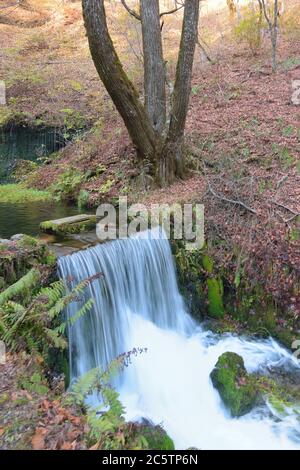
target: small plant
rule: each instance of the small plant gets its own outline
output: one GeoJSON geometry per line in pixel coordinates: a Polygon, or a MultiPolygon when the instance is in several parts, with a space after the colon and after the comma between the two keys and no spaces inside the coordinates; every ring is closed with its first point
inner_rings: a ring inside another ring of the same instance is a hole
{"type": "Polygon", "coordinates": [[[86,122],[85,118],[80,112],[75,110],[71,108],[65,108],[60,110],[60,111],[63,115],[63,123],[65,130],[63,136],[65,139],[69,139],[71,135],[72,131],[81,130],[85,128],[86,122]]]}
{"type": "Polygon", "coordinates": [[[285,168],[289,168],[293,165],[294,161],[293,157],[290,153],[289,149],[285,146],[274,144],[273,147],[273,152],[274,154],[279,160],[284,167],[285,168]]]}
{"type": "Polygon", "coordinates": [[[99,192],[102,194],[104,194],[108,193],[113,186],[115,182],[116,181],[112,179],[108,179],[100,188],[99,192]]]}
{"type": "Polygon", "coordinates": [[[21,377],[19,381],[19,387],[30,392],[35,393],[40,395],[44,395],[48,393],[49,389],[45,379],[44,378],[40,373],[36,371],[36,372],[33,373],[31,377],[21,377]]]}
{"type": "Polygon", "coordinates": [[[71,405],[76,405],[86,411],[89,430],[86,437],[87,445],[94,449],[113,450],[136,449],[134,450],[149,449],[173,450],[174,446],[173,442],[161,427],[157,426],[141,425],[134,423],[126,423],[124,416],[125,410],[119,398],[119,394],[111,385],[112,379],[123,370],[123,368],[129,365],[131,361],[131,357],[145,352],[145,349],[135,349],[127,353],[121,355],[111,362],[105,372],[99,367],[92,369],[82,376],[74,383],[66,397],[66,404],[71,405]],[[97,394],[99,399],[100,405],[97,407],[92,407],[87,404],[87,398],[93,394],[97,394]]]}
{"type": "Polygon", "coordinates": [[[242,12],[242,18],[237,24],[234,29],[234,37],[239,41],[246,42],[249,46],[253,54],[257,53],[258,49],[261,47],[262,39],[261,33],[262,27],[262,13],[248,6],[246,6],[242,12]]]}
{"type": "Polygon", "coordinates": [[[67,200],[76,200],[80,185],[85,181],[85,175],[81,173],[77,170],[72,168],[69,168],[60,174],[57,180],[51,187],[51,189],[54,194],[55,199],[59,201],[67,200]]]}

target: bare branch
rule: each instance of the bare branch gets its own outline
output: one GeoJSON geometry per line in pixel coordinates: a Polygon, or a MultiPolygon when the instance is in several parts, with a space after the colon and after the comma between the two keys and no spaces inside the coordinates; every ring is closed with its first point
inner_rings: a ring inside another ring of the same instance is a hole
{"type": "Polygon", "coordinates": [[[122,4],[129,14],[139,21],[141,21],[141,18],[139,14],[134,10],[130,8],[127,4],[125,0],[121,0],[121,2],[122,4]]]}
{"type": "Polygon", "coordinates": [[[176,2],[176,7],[174,7],[174,9],[164,12],[160,13],[160,17],[164,17],[163,16],[172,14],[182,9],[183,7],[184,9],[185,4],[184,2],[179,4],[178,6],[178,2],[176,2]]]}
{"type": "Polygon", "coordinates": [[[296,217],[300,215],[300,212],[298,212],[285,205],[274,200],[271,200],[271,204],[272,203],[290,212],[296,217]]]}
{"type": "Polygon", "coordinates": [[[212,187],[210,182],[207,176],[206,175],[205,170],[204,172],[205,176],[208,187],[209,190],[214,197],[222,201],[223,201],[236,205],[238,205],[249,211],[254,214],[257,215],[257,211],[254,209],[243,203],[242,201],[230,199],[220,195],[216,193],[216,192],[212,187]]]}

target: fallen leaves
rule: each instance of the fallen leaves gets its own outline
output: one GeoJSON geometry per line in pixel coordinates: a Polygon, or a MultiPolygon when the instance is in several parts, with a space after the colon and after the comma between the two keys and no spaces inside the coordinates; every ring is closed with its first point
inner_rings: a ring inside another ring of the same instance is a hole
{"type": "Polygon", "coordinates": [[[85,433],[85,422],[84,417],[75,415],[75,411],[70,408],[62,406],[59,400],[52,400],[44,399],[40,404],[40,408],[43,414],[41,421],[36,429],[31,441],[33,451],[34,450],[41,450],[45,449],[50,450],[72,450],[85,448],[82,439],[85,433]]]}

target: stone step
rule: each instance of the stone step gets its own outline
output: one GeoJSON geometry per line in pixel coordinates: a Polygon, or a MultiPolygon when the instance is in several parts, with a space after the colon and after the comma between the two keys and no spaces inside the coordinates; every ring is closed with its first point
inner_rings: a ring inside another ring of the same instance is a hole
{"type": "Polygon", "coordinates": [[[40,224],[40,230],[47,233],[51,233],[58,234],[62,235],[73,234],[84,232],[91,230],[96,226],[96,215],[80,214],[55,220],[45,221],[40,224]]]}

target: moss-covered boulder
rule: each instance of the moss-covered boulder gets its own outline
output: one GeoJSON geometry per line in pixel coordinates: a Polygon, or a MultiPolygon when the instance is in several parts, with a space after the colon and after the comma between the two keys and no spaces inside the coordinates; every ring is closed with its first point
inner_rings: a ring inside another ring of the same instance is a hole
{"type": "Polygon", "coordinates": [[[232,352],[226,352],[220,356],[213,370],[210,375],[213,385],[218,391],[224,403],[230,411],[232,416],[235,417],[241,416],[251,411],[251,410],[257,403],[259,399],[259,389],[256,382],[256,377],[248,374],[245,368],[243,358],[237,354],[232,352]]]}
{"type": "Polygon", "coordinates": [[[151,450],[175,450],[174,444],[172,440],[161,426],[145,425],[141,425],[139,429],[140,434],[144,437],[147,442],[147,448],[151,450]]]}
{"type": "Polygon", "coordinates": [[[45,243],[30,236],[20,234],[17,236],[13,237],[9,240],[0,241],[0,290],[4,289],[11,284],[14,283],[27,273],[31,269],[40,265],[44,265],[50,268],[54,268],[56,263],[56,258],[54,254],[45,243]]]}

